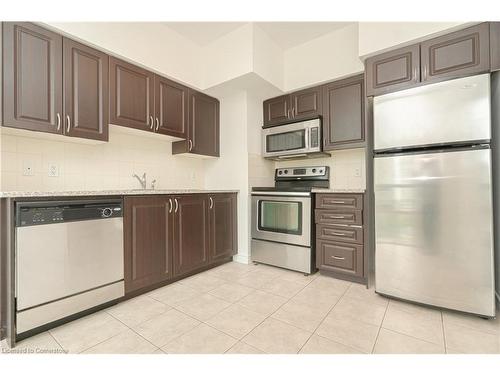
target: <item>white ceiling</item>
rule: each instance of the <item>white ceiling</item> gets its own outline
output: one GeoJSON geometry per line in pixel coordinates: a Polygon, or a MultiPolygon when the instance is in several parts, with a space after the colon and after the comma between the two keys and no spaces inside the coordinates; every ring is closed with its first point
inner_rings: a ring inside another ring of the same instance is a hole
{"type": "MultiPolygon", "coordinates": [[[[301,44],[325,34],[351,24],[351,22],[255,22],[269,37],[283,49],[287,49],[301,44]]],[[[204,46],[245,24],[245,22],[166,22],[164,24],[178,33],[192,41],[198,45],[204,46]]]]}
{"type": "Polygon", "coordinates": [[[244,22],[165,22],[164,24],[178,33],[199,45],[204,46],[230,32],[245,24],[244,22]]]}
{"type": "Polygon", "coordinates": [[[284,49],[287,49],[299,45],[328,33],[346,26],[352,23],[348,22],[257,22],[256,24],[262,29],[280,46],[284,49]]]}

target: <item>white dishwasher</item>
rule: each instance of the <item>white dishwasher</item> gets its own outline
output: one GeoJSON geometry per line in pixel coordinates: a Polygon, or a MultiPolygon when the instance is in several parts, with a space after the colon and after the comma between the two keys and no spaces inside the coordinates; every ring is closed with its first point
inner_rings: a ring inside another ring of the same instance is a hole
{"type": "Polygon", "coordinates": [[[123,217],[122,212],[122,201],[118,199],[101,200],[22,202],[16,203],[16,334],[20,334],[122,297],[124,293],[123,217]]]}

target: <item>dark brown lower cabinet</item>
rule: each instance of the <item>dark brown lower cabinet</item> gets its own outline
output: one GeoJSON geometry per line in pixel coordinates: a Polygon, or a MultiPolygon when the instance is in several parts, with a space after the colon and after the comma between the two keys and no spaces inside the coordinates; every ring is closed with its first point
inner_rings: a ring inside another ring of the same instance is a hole
{"type": "Polygon", "coordinates": [[[172,217],[169,213],[170,209],[168,197],[163,196],[149,196],[145,197],[125,197],[124,202],[124,249],[125,271],[125,292],[128,293],[169,279],[172,274],[172,217]]]}
{"type": "Polygon", "coordinates": [[[359,282],[366,283],[365,266],[364,242],[366,225],[363,221],[363,194],[342,193],[334,194],[317,194],[315,208],[316,240],[316,265],[320,272],[332,276],[359,282]]]}
{"type": "Polygon", "coordinates": [[[173,199],[175,203],[174,214],[174,276],[180,276],[208,264],[209,258],[209,241],[208,208],[209,203],[207,197],[203,194],[177,196],[173,199]]]}
{"type": "Polygon", "coordinates": [[[209,265],[227,260],[237,252],[237,218],[236,193],[219,193],[215,194],[157,195],[124,198],[124,222],[125,290],[126,294],[164,284],[192,274],[204,269],[209,265]]]}
{"type": "Polygon", "coordinates": [[[209,234],[210,244],[210,257],[211,261],[217,261],[235,255],[235,250],[237,247],[237,203],[235,194],[215,194],[209,196],[209,222],[210,230],[209,234]]]}

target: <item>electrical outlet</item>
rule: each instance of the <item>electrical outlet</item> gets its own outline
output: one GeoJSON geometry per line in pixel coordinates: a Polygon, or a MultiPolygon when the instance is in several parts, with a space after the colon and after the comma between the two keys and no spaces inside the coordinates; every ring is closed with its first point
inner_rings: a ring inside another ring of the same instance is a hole
{"type": "Polygon", "coordinates": [[[24,160],[23,163],[23,175],[26,176],[34,176],[34,169],[33,162],[30,160],[24,160]]]}
{"type": "Polygon", "coordinates": [[[192,182],[194,182],[196,179],[196,174],[195,172],[191,172],[190,177],[192,182]]]}
{"type": "Polygon", "coordinates": [[[361,175],[361,169],[358,167],[354,169],[354,176],[356,177],[360,177],[361,175]]]}
{"type": "Polygon", "coordinates": [[[59,169],[58,165],[54,163],[50,163],[48,166],[48,176],[51,177],[58,177],[59,175],[59,169]]]}

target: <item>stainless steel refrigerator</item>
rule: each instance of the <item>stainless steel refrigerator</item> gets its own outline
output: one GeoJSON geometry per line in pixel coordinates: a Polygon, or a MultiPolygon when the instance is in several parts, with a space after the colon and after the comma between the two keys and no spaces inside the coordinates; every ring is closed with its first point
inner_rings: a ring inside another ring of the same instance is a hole
{"type": "Polygon", "coordinates": [[[495,315],[494,284],[492,179],[490,142],[491,130],[490,74],[484,74],[415,88],[374,98],[374,151],[375,237],[375,286],[378,293],[420,303],[491,317],[495,315]]]}

